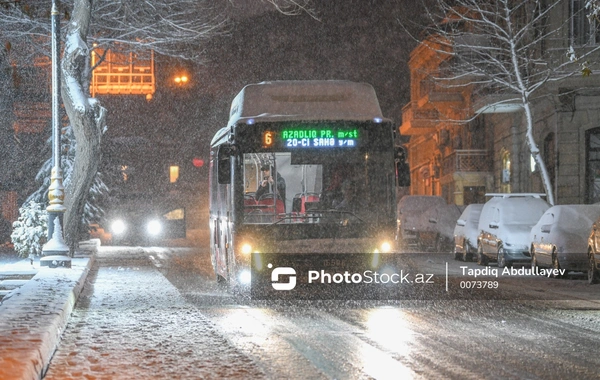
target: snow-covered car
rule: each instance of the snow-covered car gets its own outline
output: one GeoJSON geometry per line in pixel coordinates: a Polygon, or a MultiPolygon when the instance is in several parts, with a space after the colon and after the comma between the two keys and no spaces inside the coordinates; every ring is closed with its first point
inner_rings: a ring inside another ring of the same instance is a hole
{"type": "Polygon", "coordinates": [[[544,194],[528,193],[497,193],[485,195],[492,198],[487,201],[482,209],[478,226],[479,232],[477,243],[477,263],[486,266],[489,260],[497,261],[499,268],[516,263],[527,263],[531,261],[529,249],[531,229],[550,206],[546,201],[541,198],[544,194]]]}
{"type": "Polygon", "coordinates": [[[477,248],[477,239],[479,232],[478,226],[480,215],[484,204],[470,204],[465,209],[456,222],[456,225],[454,229],[454,258],[457,260],[470,261],[472,260],[477,248]]]}
{"type": "Polygon", "coordinates": [[[460,215],[461,209],[455,205],[448,205],[442,197],[436,196],[411,195],[402,197],[398,203],[397,216],[397,238],[402,248],[412,248],[422,250],[432,250],[439,252],[446,249],[450,250],[452,246],[453,236],[453,232],[456,221],[460,215]]]}
{"type": "Polygon", "coordinates": [[[587,255],[588,261],[587,271],[588,273],[588,283],[593,284],[600,282],[600,217],[593,222],[592,226],[588,241],[587,255]]]}
{"type": "Polygon", "coordinates": [[[600,205],[557,205],[548,209],[532,229],[530,235],[530,250],[532,267],[548,267],[570,271],[587,271],[588,262],[587,251],[588,240],[594,221],[600,217],[600,205]]]}

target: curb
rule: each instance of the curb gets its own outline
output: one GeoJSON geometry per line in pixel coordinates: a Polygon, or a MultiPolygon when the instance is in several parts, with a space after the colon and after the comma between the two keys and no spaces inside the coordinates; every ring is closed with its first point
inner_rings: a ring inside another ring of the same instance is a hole
{"type": "Polygon", "coordinates": [[[8,298],[3,301],[0,307],[0,379],[4,380],[15,379],[42,379],[49,366],[50,361],[60,342],[61,336],[65,328],[75,304],[84,286],[88,274],[94,262],[94,255],[92,252],[89,256],[72,258],[72,268],[40,268],[37,274],[8,298]]]}

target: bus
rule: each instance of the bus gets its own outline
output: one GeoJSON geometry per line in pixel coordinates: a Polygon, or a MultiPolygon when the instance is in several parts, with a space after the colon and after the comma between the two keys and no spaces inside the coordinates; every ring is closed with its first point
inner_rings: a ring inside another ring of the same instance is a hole
{"type": "Polygon", "coordinates": [[[394,128],[391,120],[383,118],[373,86],[368,84],[345,81],[274,81],[248,85],[233,99],[228,125],[217,132],[212,140],[209,173],[209,218],[211,261],[218,281],[238,286],[249,286],[251,253],[287,254],[319,253],[332,255],[362,253],[366,255],[383,254],[393,249],[396,229],[396,192],[399,149],[394,146],[394,128]]]}

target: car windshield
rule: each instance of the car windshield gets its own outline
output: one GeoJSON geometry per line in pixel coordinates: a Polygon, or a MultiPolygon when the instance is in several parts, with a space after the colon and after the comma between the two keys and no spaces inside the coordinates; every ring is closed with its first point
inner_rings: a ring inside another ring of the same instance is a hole
{"type": "Polygon", "coordinates": [[[243,154],[244,213],[244,224],[281,223],[358,223],[375,220],[390,213],[392,195],[390,190],[393,179],[383,173],[391,172],[380,169],[386,165],[390,165],[390,158],[381,153],[367,154],[358,157],[354,154],[319,154],[307,156],[297,155],[290,152],[277,152],[273,153],[247,153],[243,154]]]}

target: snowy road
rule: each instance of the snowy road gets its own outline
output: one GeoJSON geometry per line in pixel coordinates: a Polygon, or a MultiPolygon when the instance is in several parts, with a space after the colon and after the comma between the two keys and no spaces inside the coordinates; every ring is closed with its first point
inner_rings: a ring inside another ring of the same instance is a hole
{"type": "MultiPolygon", "coordinates": [[[[53,359],[46,379],[128,379],[151,378],[188,379],[211,378],[334,378],[338,379],[387,378],[534,378],[547,379],[562,378],[595,379],[600,367],[600,358],[596,353],[600,343],[600,305],[596,302],[576,302],[572,300],[519,302],[507,300],[403,301],[380,305],[351,302],[246,302],[235,299],[214,282],[207,253],[203,250],[162,248],[116,250],[104,247],[99,254],[97,265],[76,307],[58,352],[53,359]]],[[[524,297],[536,289],[552,292],[583,290],[583,280],[541,279],[524,292],[524,297]]],[[[438,272],[445,258],[433,255],[415,264],[438,272]]],[[[518,289],[517,283],[506,283],[507,289],[518,289]]],[[[586,291],[599,291],[588,287],[586,291]]]]}

